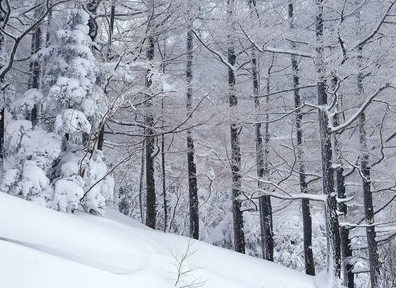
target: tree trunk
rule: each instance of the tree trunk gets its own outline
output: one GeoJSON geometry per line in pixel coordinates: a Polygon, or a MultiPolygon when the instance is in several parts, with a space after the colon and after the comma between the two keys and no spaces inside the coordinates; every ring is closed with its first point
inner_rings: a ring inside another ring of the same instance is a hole
{"type": "MultiPolygon", "coordinates": [[[[39,89],[40,86],[41,66],[38,60],[34,58],[33,59],[30,64],[30,70],[31,74],[30,78],[29,89],[32,88],[39,89]]],[[[32,36],[31,45],[31,55],[37,54],[42,47],[42,30],[40,24],[33,32],[32,36]]],[[[33,126],[37,125],[38,117],[38,106],[36,102],[32,109],[30,116],[31,121],[33,126]]],[[[39,18],[42,12],[42,8],[39,7],[35,9],[34,18],[37,19],[39,18]]],[[[40,4],[37,0],[36,5],[40,4]]]]}
{"type": "MultiPolygon", "coordinates": [[[[362,183],[363,193],[364,209],[366,224],[366,233],[368,250],[370,273],[371,288],[378,288],[379,263],[378,250],[377,248],[376,235],[374,223],[374,217],[373,196],[371,190],[371,171],[369,155],[367,145],[366,118],[365,112],[362,112],[359,117],[359,136],[361,153],[360,158],[360,164],[362,183]]],[[[362,96],[364,91],[363,82],[364,74],[360,71],[357,78],[357,89],[359,96],[362,96]]],[[[360,46],[358,60],[360,69],[362,58],[362,47],[360,46]]]]}
{"type": "MultiPolygon", "coordinates": [[[[349,237],[349,229],[344,226],[340,226],[341,266],[341,277],[344,286],[350,288],[354,288],[354,280],[353,265],[349,263],[352,256],[352,252],[351,245],[349,237]]],[[[339,199],[346,199],[346,193],[344,171],[342,160],[341,150],[339,145],[338,138],[338,133],[333,134],[334,150],[334,161],[336,165],[335,174],[336,187],[337,191],[337,195],[339,199]]],[[[338,202],[338,211],[339,215],[345,219],[347,215],[347,204],[344,202],[338,202]]],[[[340,113],[335,113],[333,120],[333,126],[336,127],[340,125],[340,113]]],[[[335,77],[333,77],[332,82],[332,88],[334,92],[338,84],[338,79],[335,77]]],[[[338,98],[336,109],[338,111],[340,111],[342,101],[338,98]]],[[[335,94],[334,97],[338,97],[335,94]]]]}
{"type": "Polygon", "coordinates": [[[361,155],[361,170],[362,176],[364,208],[366,223],[367,224],[366,231],[368,249],[369,259],[370,272],[371,288],[378,288],[378,283],[377,283],[379,271],[379,264],[375,229],[374,222],[374,215],[373,198],[371,190],[370,165],[369,160],[369,154],[367,150],[367,136],[365,126],[365,113],[363,112],[359,118],[359,131],[360,135],[361,155]]]}
{"type": "Polygon", "coordinates": [[[101,1],[103,0],[91,0],[87,3],[86,8],[90,14],[89,21],[88,19],[89,35],[92,41],[95,41],[96,37],[98,33],[98,25],[94,16],[96,13],[101,1]]]}
{"type": "MultiPolygon", "coordinates": [[[[34,88],[38,89],[40,85],[41,66],[39,62],[36,60],[32,60],[30,64],[30,68],[31,72],[30,79],[29,88],[34,88]]],[[[41,49],[42,45],[42,34],[41,25],[39,25],[33,32],[31,42],[31,55],[35,54],[41,49]]],[[[41,13],[42,13],[42,9],[39,7],[35,9],[34,18],[37,19],[39,18],[41,13]]],[[[36,3],[37,6],[40,3],[36,3]]]]}
{"type": "MultiPolygon", "coordinates": [[[[332,150],[331,135],[329,127],[329,119],[327,113],[320,109],[318,113],[321,145],[322,163],[322,171],[323,191],[326,196],[327,194],[326,207],[326,214],[328,245],[328,269],[331,269],[334,276],[339,277],[340,273],[341,258],[340,243],[339,224],[337,212],[337,201],[334,186],[334,172],[332,166],[332,150]]],[[[323,0],[316,0],[317,11],[316,18],[317,57],[316,61],[318,77],[317,87],[318,99],[318,105],[324,108],[327,104],[327,98],[325,72],[324,56],[323,29],[324,31],[323,10],[323,0]]]]}
{"type": "Polygon", "coordinates": [[[144,218],[143,199],[143,188],[144,182],[145,154],[145,142],[144,138],[142,142],[141,161],[141,165],[139,183],[139,194],[138,198],[139,202],[139,208],[140,212],[141,222],[144,223],[144,218]]]}
{"type": "MultiPolygon", "coordinates": [[[[166,160],[165,153],[165,135],[166,134],[162,133],[161,138],[161,160],[162,180],[162,194],[163,198],[164,220],[164,224],[163,231],[166,232],[168,227],[168,207],[167,200],[166,179],[166,163],[165,158],[166,160]]],[[[166,69],[166,39],[164,39],[163,56],[162,71],[163,75],[165,75],[166,69]]],[[[164,98],[161,99],[162,121],[162,126],[165,127],[165,117],[164,102],[164,98]]]]}
{"type": "MultiPolygon", "coordinates": [[[[270,196],[262,196],[259,200],[260,223],[261,237],[262,257],[269,261],[273,261],[273,252],[274,248],[273,237],[272,209],[270,196]]],[[[255,136],[256,156],[258,184],[258,189],[264,191],[267,189],[261,180],[268,178],[269,171],[268,170],[268,155],[269,151],[268,147],[269,143],[269,124],[266,122],[266,136],[265,143],[263,143],[262,131],[262,125],[258,118],[255,124],[255,136]]],[[[251,53],[252,73],[253,90],[254,104],[257,115],[260,109],[260,103],[259,96],[260,86],[258,66],[258,61],[255,48],[253,48],[251,53]]],[[[249,2],[251,18],[256,12],[256,2],[251,0],[249,2]]]]}
{"type": "MultiPolygon", "coordinates": [[[[4,80],[1,76],[0,79],[0,93],[2,94],[0,100],[0,181],[2,181],[2,177],[4,168],[4,147],[5,127],[5,123],[4,119],[5,115],[6,94],[5,93],[4,80]]],[[[5,63],[2,61],[5,61],[5,42],[4,35],[3,35],[0,30],[0,69],[2,69],[5,63]]],[[[3,25],[4,20],[5,16],[2,9],[0,9],[0,26],[3,25]]]]}
{"type": "MultiPolygon", "coordinates": [[[[310,204],[308,199],[302,199],[302,207],[303,229],[304,248],[305,270],[307,275],[315,275],[315,266],[312,247],[312,221],[310,209],[310,204]]],[[[308,193],[308,186],[306,178],[304,162],[303,141],[303,131],[302,124],[303,114],[300,109],[296,111],[296,119],[297,157],[299,173],[300,191],[302,193],[308,193]]],[[[295,55],[291,55],[291,60],[294,95],[294,103],[296,108],[301,106],[300,90],[298,88],[300,84],[299,69],[299,65],[295,55]]],[[[288,7],[289,20],[291,29],[295,29],[294,22],[294,9],[293,0],[290,0],[288,7]]],[[[296,46],[295,42],[291,42],[291,46],[292,50],[295,50],[296,46]]]]}
{"type": "MultiPolygon", "coordinates": [[[[166,232],[168,224],[168,209],[167,198],[166,183],[166,179],[165,150],[165,136],[163,133],[161,136],[161,160],[162,180],[162,186],[164,214],[164,226],[163,231],[166,232]]],[[[164,109],[163,102],[162,100],[162,109],[164,109]]]]}
{"type": "MultiPolygon", "coordinates": [[[[111,51],[112,39],[114,30],[115,14],[115,1],[113,0],[111,6],[110,16],[109,27],[109,31],[107,47],[107,61],[110,61],[112,56],[111,55],[111,51]]],[[[103,150],[104,142],[105,127],[105,123],[101,123],[99,126],[99,131],[97,145],[97,149],[99,150],[103,150]]],[[[106,119],[102,119],[103,122],[106,119]]],[[[107,91],[104,92],[107,94],[107,91]]]]}
{"type": "MultiPolygon", "coordinates": [[[[241,158],[239,134],[241,127],[235,116],[238,102],[236,94],[236,78],[235,71],[230,67],[228,67],[229,104],[230,108],[231,118],[230,130],[231,138],[231,161],[232,183],[232,205],[233,217],[234,239],[234,250],[241,253],[245,253],[245,247],[243,215],[241,209],[241,201],[240,197],[241,193],[241,174],[240,176],[241,158]]],[[[228,36],[228,61],[233,67],[236,62],[236,57],[234,45],[235,37],[232,33],[236,30],[232,28],[232,32],[228,36]]],[[[227,0],[227,13],[229,22],[231,26],[229,27],[234,27],[234,21],[233,17],[234,9],[234,0],[227,0]]]]}
{"type": "MultiPolygon", "coordinates": [[[[145,104],[146,112],[144,119],[145,127],[145,138],[146,145],[145,149],[146,173],[146,225],[151,228],[155,229],[156,223],[156,199],[154,171],[154,155],[155,143],[154,128],[154,118],[152,114],[151,108],[152,106],[150,90],[152,84],[151,75],[151,67],[146,72],[146,76],[145,85],[148,91],[147,91],[145,104]]],[[[151,63],[154,57],[154,48],[155,40],[153,36],[148,36],[148,45],[146,53],[147,60],[151,63]]]]}
{"type": "MultiPolygon", "coordinates": [[[[191,237],[195,239],[199,239],[199,217],[198,192],[196,172],[195,155],[194,142],[192,134],[192,129],[187,129],[187,159],[188,173],[189,195],[190,228],[189,232],[191,237]]],[[[189,11],[188,13],[189,20],[187,35],[187,61],[186,65],[187,97],[187,113],[191,113],[192,107],[192,98],[193,94],[192,83],[193,76],[192,72],[193,58],[193,43],[192,20],[189,11]]],[[[193,7],[191,6],[191,0],[189,2],[189,8],[193,7]]]]}

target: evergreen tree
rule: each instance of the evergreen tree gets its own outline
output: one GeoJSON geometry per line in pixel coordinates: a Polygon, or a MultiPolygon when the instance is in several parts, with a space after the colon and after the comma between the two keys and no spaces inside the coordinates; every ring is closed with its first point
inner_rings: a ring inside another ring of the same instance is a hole
{"type": "Polygon", "coordinates": [[[80,204],[91,213],[101,213],[107,200],[111,199],[113,191],[113,179],[107,175],[107,168],[103,160],[102,152],[95,149],[95,136],[100,121],[106,111],[106,106],[102,89],[98,80],[99,72],[90,48],[91,41],[88,35],[89,30],[88,23],[89,17],[87,13],[81,9],[70,9],[67,14],[64,27],[57,32],[57,39],[54,48],[54,57],[47,76],[47,82],[50,87],[46,98],[44,110],[47,116],[55,117],[55,121],[50,129],[62,138],[62,151],[57,159],[49,179],[55,183],[54,197],[52,207],[62,211],[73,211],[80,204]]]}

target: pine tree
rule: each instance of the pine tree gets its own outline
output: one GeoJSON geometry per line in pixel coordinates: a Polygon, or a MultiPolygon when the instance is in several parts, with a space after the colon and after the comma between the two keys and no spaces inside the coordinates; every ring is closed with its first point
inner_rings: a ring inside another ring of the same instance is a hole
{"type": "Polygon", "coordinates": [[[81,9],[68,9],[64,27],[57,32],[57,40],[54,48],[54,59],[51,64],[47,77],[47,82],[50,87],[46,100],[44,111],[55,118],[52,129],[56,133],[62,137],[62,151],[55,164],[50,179],[55,182],[55,187],[53,207],[62,211],[72,211],[77,208],[79,202],[89,213],[101,213],[106,204],[106,200],[111,199],[113,191],[113,179],[107,175],[107,168],[102,158],[102,152],[95,149],[93,138],[106,109],[103,92],[98,81],[98,70],[90,46],[91,41],[88,35],[89,30],[88,23],[89,17],[87,13],[81,9]]]}

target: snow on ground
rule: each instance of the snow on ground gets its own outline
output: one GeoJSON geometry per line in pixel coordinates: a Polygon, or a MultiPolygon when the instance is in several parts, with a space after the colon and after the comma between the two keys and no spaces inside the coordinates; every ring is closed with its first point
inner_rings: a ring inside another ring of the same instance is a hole
{"type": "Polygon", "coordinates": [[[151,230],[141,224],[114,211],[108,211],[105,218],[80,213],[74,214],[63,214],[0,192],[0,287],[9,288],[68,288],[72,287],[97,288],[150,288],[183,287],[230,288],[314,288],[314,278],[270,262],[240,254],[183,237],[151,230]],[[182,273],[178,283],[178,267],[182,273]],[[188,255],[184,261],[183,255],[188,255]]]}

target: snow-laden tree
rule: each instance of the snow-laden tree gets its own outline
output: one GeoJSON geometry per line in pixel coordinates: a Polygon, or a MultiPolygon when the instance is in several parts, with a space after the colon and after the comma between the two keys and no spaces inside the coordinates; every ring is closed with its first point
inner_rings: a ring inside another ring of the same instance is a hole
{"type": "Polygon", "coordinates": [[[88,24],[89,16],[83,9],[69,9],[66,14],[64,26],[56,32],[56,40],[53,49],[53,58],[46,78],[49,88],[43,108],[46,117],[53,119],[48,129],[62,137],[62,151],[54,164],[52,172],[49,176],[54,185],[54,197],[52,206],[61,211],[73,211],[80,204],[91,213],[101,213],[106,204],[106,200],[112,199],[113,187],[113,180],[108,174],[106,165],[103,161],[102,152],[96,149],[96,137],[99,124],[106,112],[106,106],[104,94],[100,84],[99,73],[95,59],[90,48],[91,40],[88,35],[89,29],[88,24]]]}

